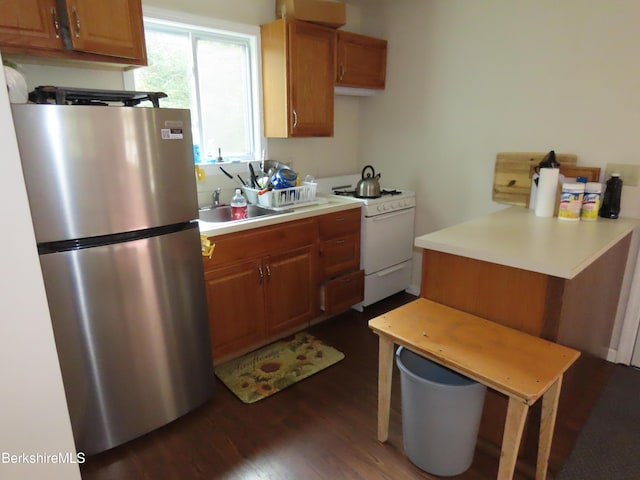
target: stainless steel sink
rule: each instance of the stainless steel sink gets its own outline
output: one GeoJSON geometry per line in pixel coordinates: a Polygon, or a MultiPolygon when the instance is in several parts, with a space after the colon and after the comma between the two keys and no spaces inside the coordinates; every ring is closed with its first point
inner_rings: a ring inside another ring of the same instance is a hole
{"type": "MultiPolygon", "coordinates": [[[[221,206],[213,208],[199,209],[199,220],[213,223],[228,222],[232,221],[231,214],[231,206],[221,206]]],[[[247,208],[247,219],[271,215],[285,212],[278,212],[258,206],[258,205],[249,204],[247,208]]]]}

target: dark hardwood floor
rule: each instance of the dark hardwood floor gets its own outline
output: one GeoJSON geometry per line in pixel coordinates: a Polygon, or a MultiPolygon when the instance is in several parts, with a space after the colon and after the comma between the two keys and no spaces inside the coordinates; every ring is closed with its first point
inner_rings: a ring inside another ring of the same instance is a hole
{"type": "MultiPolygon", "coordinates": [[[[395,368],[392,396],[389,441],[383,445],[376,440],[378,340],[367,326],[367,320],[416,298],[403,292],[370,307],[362,313],[350,311],[310,328],[309,332],[346,354],[343,361],[270,397],[251,405],[244,405],[216,378],[216,395],[207,404],[164,427],[126,444],[90,458],[80,468],[84,480],[108,480],[275,479],[307,480],[320,479],[409,479],[436,478],[415,467],[403,454],[399,374],[395,368]]],[[[550,464],[550,479],[570,452],[575,439],[611,372],[612,364],[583,355],[565,376],[550,464]]],[[[471,469],[454,479],[495,479],[498,467],[496,452],[479,442],[471,469]]],[[[529,478],[525,473],[517,472],[515,479],[529,478]]]]}

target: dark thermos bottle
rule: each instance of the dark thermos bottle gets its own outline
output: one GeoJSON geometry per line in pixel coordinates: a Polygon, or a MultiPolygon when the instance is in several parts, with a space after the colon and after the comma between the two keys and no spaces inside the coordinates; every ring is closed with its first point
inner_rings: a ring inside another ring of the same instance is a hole
{"type": "Polygon", "coordinates": [[[611,178],[607,180],[603,199],[601,207],[599,211],[599,216],[605,218],[615,219],[619,217],[621,199],[622,185],[622,180],[619,173],[612,173],[611,178]]]}

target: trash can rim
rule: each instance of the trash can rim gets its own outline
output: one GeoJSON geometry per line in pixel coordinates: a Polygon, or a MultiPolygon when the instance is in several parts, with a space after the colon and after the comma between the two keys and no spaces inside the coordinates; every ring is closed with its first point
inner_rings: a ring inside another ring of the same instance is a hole
{"type": "Polygon", "coordinates": [[[441,389],[461,389],[484,388],[484,385],[478,382],[432,360],[422,356],[415,352],[400,345],[396,351],[396,363],[399,369],[401,369],[404,374],[417,381],[424,383],[429,384],[441,389]],[[405,365],[400,356],[403,350],[406,350],[411,353],[424,359],[425,360],[434,364],[438,367],[448,370],[454,374],[467,380],[469,383],[461,384],[444,383],[425,378],[413,372],[405,365]]]}

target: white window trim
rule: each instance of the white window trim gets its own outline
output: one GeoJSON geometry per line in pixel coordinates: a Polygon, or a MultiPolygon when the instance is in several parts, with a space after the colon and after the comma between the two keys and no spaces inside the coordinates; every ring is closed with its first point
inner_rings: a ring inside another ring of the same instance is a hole
{"type": "MultiPolygon", "coordinates": [[[[257,86],[252,93],[252,103],[258,106],[258,117],[255,121],[256,132],[254,141],[255,145],[255,156],[268,158],[267,145],[266,139],[263,134],[262,78],[260,30],[259,26],[237,23],[158,8],[143,5],[143,16],[153,20],[170,25],[194,28],[201,27],[208,31],[219,32],[227,35],[240,34],[252,36],[255,48],[251,61],[251,68],[252,82],[257,86]]],[[[123,71],[123,84],[125,89],[134,91],[135,87],[133,70],[123,71]]],[[[262,158],[255,158],[251,161],[258,161],[262,158]]],[[[233,163],[247,163],[243,161],[233,163]]]]}

